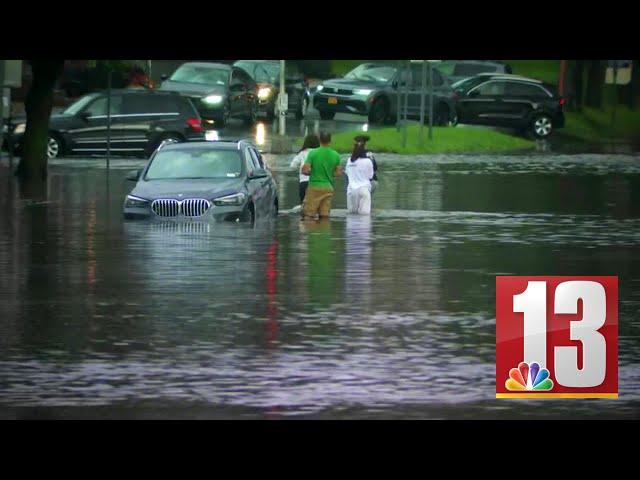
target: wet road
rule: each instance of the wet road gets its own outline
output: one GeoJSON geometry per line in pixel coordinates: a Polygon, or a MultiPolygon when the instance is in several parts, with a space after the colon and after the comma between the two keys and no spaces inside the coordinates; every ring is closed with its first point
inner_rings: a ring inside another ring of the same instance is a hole
{"type": "MultiPolygon", "coordinates": [[[[640,157],[622,155],[430,156],[409,158],[379,155],[381,178],[371,219],[345,215],[344,183],[339,182],[335,215],[328,223],[307,225],[291,214],[256,226],[122,221],[121,202],[131,186],[123,176],[143,161],[116,159],[108,176],[100,160],[60,159],[52,162],[47,202],[35,203],[21,198],[15,184],[7,178],[6,160],[0,168],[0,418],[640,418],[640,157]],[[620,275],[619,400],[508,401],[494,399],[495,275],[620,275]]],[[[287,167],[289,156],[266,156],[278,179],[281,209],[297,205],[297,177],[287,167]]]]}

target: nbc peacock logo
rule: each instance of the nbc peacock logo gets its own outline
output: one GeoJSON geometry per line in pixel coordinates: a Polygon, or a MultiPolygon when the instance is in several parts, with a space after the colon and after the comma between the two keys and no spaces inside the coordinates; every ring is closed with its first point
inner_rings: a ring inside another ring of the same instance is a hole
{"type": "Polygon", "coordinates": [[[509,372],[509,377],[505,383],[506,389],[510,391],[549,391],[553,389],[554,383],[551,379],[549,370],[545,368],[541,368],[537,362],[532,362],[530,365],[525,362],[520,362],[517,368],[512,368],[509,372]]]}

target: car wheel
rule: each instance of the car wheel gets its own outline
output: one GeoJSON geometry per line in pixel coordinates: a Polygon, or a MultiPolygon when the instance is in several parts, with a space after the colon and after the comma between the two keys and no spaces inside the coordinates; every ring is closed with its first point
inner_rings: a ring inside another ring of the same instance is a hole
{"type": "Polygon", "coordinates": [[[245,209],[240,215],[238,219],[239,221],[244,223],[248,223],[251,225],[253,225],[255,221],[255,209],[253,203],[248,203],[247,207],[245,209]]]}
{"type": "Polygon", "coordinates": [[[58,137],[54,134],[50,134],[48,138],[47,145],[47,155],[49,159],[58,157],[58,155],[62,153],[62,143],[58,137]]]}
{"type": "Polygon", "coordinates": [[[274,202],[272,214],[274,218],[277,218],[279,213],[279,203],[277,197],[274,202]]]}
{"type": "Polygon", "coordinates": [[[300,103],[300,105],[297,111],[296,112],[296,119],[299,120],[304,119],[306,116],[307,111],[308,107],[308,99],[305,97],[303,97],[300,103]]]}
{"type": "Polygon", "coordinates": [[[368,116],[369,123],[378,125],[383,124],[389,115],[389,108],[388,101],[384,98],[378,98],[372,106],[368,116]]]}
{"type": "Polygon", "coordinates": [[[324,111],[320,110],[319,112],[321,120],[332,120],[335,116],[335,112],[328,111],[324,111]]]}
{"type": "Polygon", "coordinates": [[[553,129],[553,123],[551,117],[545,114],[541,114],[534,117],[532,121],[531,130],[534,136],[539,139],[546,138],[552,133],[553,129]]]}
{"type": "Polygon", "coordinates": [[[436,106],[434,114],[434,120],[433,125],[440,126],[447,126],[449,123],[449,108],[445,104],[441,103],[436,106]]]}

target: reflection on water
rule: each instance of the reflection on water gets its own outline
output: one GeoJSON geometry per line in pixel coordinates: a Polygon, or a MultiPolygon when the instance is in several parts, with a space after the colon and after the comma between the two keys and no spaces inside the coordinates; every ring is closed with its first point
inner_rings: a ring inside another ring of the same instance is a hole
{"type": "MultiPolygon", "coordinates": [[[[280,418],[287,415],[320,418],[402,418],[637,417],[640,400],[640,318],[640,237],[639,158],[626,156],[524,156],[503,157],[439,156],[406,158],[379,154],[380,178],[371,218],[347,214],[343,180],[338,181],[333,219],[325,222],[301,222],[297,216],[284,214],[276,221],[255,225],[197,222],[123,222],[120,213],[122,200],[132,185],[124,181],[125,173],[143,162],[113,159],[108,181],[102,160],[54,160],[44,200],[25,199],[0,166],[0,416],[12,418],[37,415],[88,417],[280,418]],[[555,401],[524,410],[521,403],[494,400],[494,276],[507,274],[620,275],[620,399],[616,401],[555,401]]],[[[289,157],[266,156],[276,176],[283,211],[297,204],[297,174],[288,168],[289,157]]]]}

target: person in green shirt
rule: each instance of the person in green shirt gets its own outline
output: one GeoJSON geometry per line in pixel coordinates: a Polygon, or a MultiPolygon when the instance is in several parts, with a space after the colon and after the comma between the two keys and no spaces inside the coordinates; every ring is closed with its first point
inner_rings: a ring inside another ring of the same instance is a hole
{"type": "Polygon", "coordinates": [[[306,217],[315,218],[317,214],[320,218],[329,218],[334,188],[334,178],[342,175],[342,170],[339,153],[330,147],[331,139],[331,134],[326,132],[319,133],[320,147],[309,152],[302,169],[302,173],[309,175],[309,183],[303,204],[303,219],[306,217]]]}

